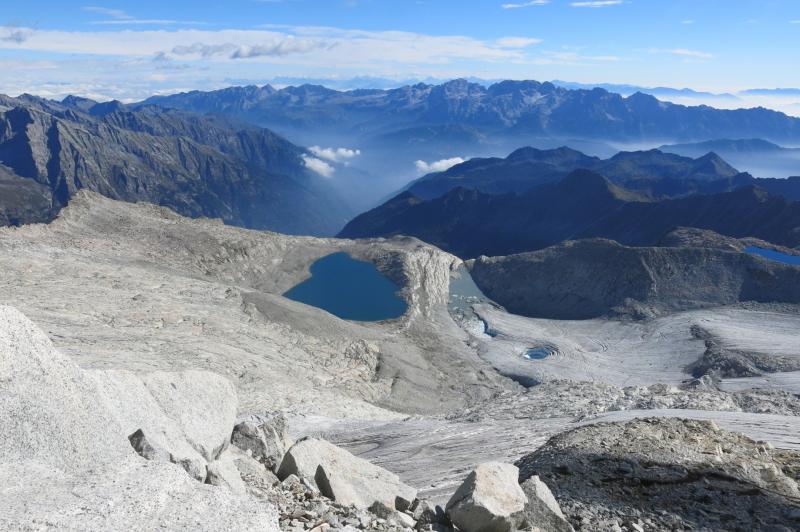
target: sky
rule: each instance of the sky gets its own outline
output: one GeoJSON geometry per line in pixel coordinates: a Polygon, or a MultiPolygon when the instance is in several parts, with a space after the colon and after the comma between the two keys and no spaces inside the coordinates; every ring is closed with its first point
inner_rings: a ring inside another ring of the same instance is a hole
{"type": "MultiPolygon", "coordinates": [[[[383,78],[396,81],[456,78],[562,80],[585,83],[624,83],[648,87],[665,86],[716,92],[734,92],[750,88],[800,87],[800,0],[218,0],[213,2],[198,0],[84,0],[4,0],[0,16],[0,93],[15,95],[25,92],[50,97],[74,94],[99,99],[139,100],[151,95],[197,89],[201,90],[295,78],[343,80],[358,77],[383,78]]],[[[790,102],[800,113],[800,95],[790,102]]]]}

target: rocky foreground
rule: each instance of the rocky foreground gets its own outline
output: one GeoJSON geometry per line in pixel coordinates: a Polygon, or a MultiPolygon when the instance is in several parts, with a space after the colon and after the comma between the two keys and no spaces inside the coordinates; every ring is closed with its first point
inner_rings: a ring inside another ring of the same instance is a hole
{"type": "Polygon", "coordinates": [[[17,530],[456,530],[470,531],[563,530],[794,530],[800,525],[797,485],[800,460],[798,393],[791,380],[800,349],[796,334],[800,314],[792,305],[744,304],[676,312],[642,320],[543,320],[511,315],[494,305],[478,304],[472,317],[481,327],[460,327],[447,311],[451,271],[462,265],[457,258],[412,239],[357,241],[292,237],[237,229],[207,220],[189,220],[150,205],[121,203],[81,192],[52,224],[0,229],[0,405],[0,529],[17,530]],[[348,322],[280,296],[307,276],[309,263],[340,250],[370,262],[402,286],[409,310],[401,319],[372,323],[348,322]],[[524,358],[525,349],[545,345],[552,349],[543,361],[524,358]]]}
{"type": "Polygon", "coordinates": [[[237,396],[230,381],[210,373],[193,371],[179,373],[84,370],[54,348],[46,336],[16,309],[0,306],[0,416],[4,429],[0,434],[0,471],[5,480],[0,508],[0,525],[7,530],[191,529],[196,530],[439,530],[488,531],[653,530],[744,530],[752,526],[788,531],[800,524],[800,453],[776,450],[771,444],[723,431],[712,422],[646,419],[626,423],[594,425],[561,434],[515,464],[483,463],[470,472],[443,508],[417,497],[417,491],[390,472],[321,439],[305,438],[292,444],[286,435],[286,421],[280,414],[237,416],[237,396]]]}

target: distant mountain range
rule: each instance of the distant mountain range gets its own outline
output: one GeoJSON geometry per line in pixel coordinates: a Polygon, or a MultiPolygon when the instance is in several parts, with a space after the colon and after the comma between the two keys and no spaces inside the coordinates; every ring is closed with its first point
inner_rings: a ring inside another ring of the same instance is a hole
{"type": "MultiPolygon", "coordinates": [[[[638,85],[617,83],[584,83],[560,80],[550,80],[554,85],[570,89],[590,89],[599,88],[624,95],[629,95],[639,92],[652,95],[662,99],[677,98],[739,101],[742,96],[800,96],[800,88],[750,89],[734,92],[717,93],[686,88],[664,87],[665,86],[650,87],[638,85]]],[[[449,80],[438,78],[405,78],[401,79],[370,76],[360,76],[348,78],[277,76],[266,81],[274,87],[309,85],[319,85],[339,90],[378,89],[391,89],[423,83],[437,86],[449,80]]],[[[466,77],[467,81],[487,87],[505,80],[474,77],[466,77]]]]}
{"type": "Polygon", "coordinates": [[[352,212],[324,177],[306,167],[307,152],[268,130],[236,123],[233,119],[189,114],[181,111],[143,106],[134,109],[117,102],[98,103],[87,99],[70,97],[59,103],[29,96],[17,98],[0,96],[0,190],[5,191],[0,201],[0,223],[15,224],[49,220],[66,204],[77,190],[86,188],[115,199],[150,202],[169,207],[179,213],[190,216],[218,217],[233,225],[291,233],[328,235],[336,232],[352,212]]]}
{"type": "Polygon", "coordinates": [[[541,150],[526,148],[515,152],[505,159],[484,159],[469,161],[442,173],[426,176],[383,205],[359,216],[349,223],[339,235],[346,237],[370,237],[403,234],[415,236],[465,258],[487,255],[503,255],[540,249],[570,239],[597,237],[609,238],[627,245],[655,245],[663,236],[676,227],[695,227],[737,237],[750,236],[792,247],[800,244],[800,204],[786,198],[800,195],[800,180],[762,180],[738,172],[713,152],[695,160],[657,151],[621,153],[607,160],[588,157],[571,149],[541,150]]]}
{"type": "Polygon", "coordinates": [[[455,80],[439,85],[420,84],[393,89],[364,89],[343,92],[312,85],[276,89],[270,86],[235,87],[209,92],[197,91],[148,99],[143,103],[204,113],[221,113],[280,131],[312,130],[366,138],[414,128],[457,124],[476,129],[485,135],[520,137],[525,136],[571,137],[609,141],[635,141],[659,139],[698,141],[731,136],[745,138],[756,137],[776,141],[800,141],[800,119],[762,108],[731,110],[719,110],[705,106],[690,107],[663,102],[652,96],[638,92],[626,97],[601,89],[568,89],[548,82],[524,81],[505,81],[486,86],[464,80],[455,80]]]}
{"type": "Polygon", "coordinates": [[[625,84],[612,84],[608,83],[590,84],[553,80],[552,83],[558,86],[570,89],[589,89],[600,88],[608,91],[625,95],[633,94],[638,92],[651,95],[660,98],[669,98],[673,97],[703,99],[719,99],[737,100],[738,98],[735,94],[727,93],[713,93],[693,90],[688,88],[654,87],[647,87],[625,84]]]}
{"type": "Polygon", "coordinates": [[[716,153],[734,165],[762,177],[783,177],[800,175],[800,149],[794,148],[786,148],[762,139],[721,139],[695,143],[677,144],[660,146],[660,150],[689,157],[697,157],[712,151],[716,153]]]}

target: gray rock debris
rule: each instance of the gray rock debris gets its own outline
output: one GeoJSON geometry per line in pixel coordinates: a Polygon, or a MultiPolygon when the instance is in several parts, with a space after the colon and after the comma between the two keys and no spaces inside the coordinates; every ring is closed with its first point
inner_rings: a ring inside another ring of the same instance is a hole
{"type": "Polygon", "coordinates": [[[416,490],[400,481],[396,475],[323,440],[307,438],[298,442],[287,451],[277,473],[279,478],[283,480],[291,475],[295,475],[300,478],[314,479],[321,493],[341,504],[352,505],[358,508],[368,508],[377,501],[391,508],[396,508],[398,497],[407,501],[413,501],[416,497],[416,490]]]}
{"type": "Polygon", "coordinates": [[[736,530],[797,529],[797,522],[790,517],[800,506],[798,487],[800,453],[776,449],[767,443],[755,441],[743,435],[722,430],[714,422],[667,418],[649,418],[620,423],[600,423],[579,428],[554,436],[543,447],[518,461],[522,479],[526,480],[536,474],[547,482],[570,523],[578,530],[736,530]]]}
{"type": "Polygon", "coordinates": [[[524,511],[527,501],[526,496],[518,483],[519,469],[513,465],[493,462],[479,465],[470,473],[446,505],[447,514],[454,525],[468,532],[511,532],[516,530],[520,515],[524,511]]]}
{"type": "Polygon", "coordinates": [[[247,452],[254,458],[262,463],[270,470],[276,471],[286,451],[291,445],[291,441],[287,434],[287,422],[285,417],[279,413],[267,415],[251,415],[238,419],[231,437],[231,443],[243,451],[247,452]]]}

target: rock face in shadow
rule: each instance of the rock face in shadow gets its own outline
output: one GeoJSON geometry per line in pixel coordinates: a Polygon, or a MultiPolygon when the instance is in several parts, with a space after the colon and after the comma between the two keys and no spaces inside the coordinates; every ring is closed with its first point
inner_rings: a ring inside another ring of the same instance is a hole
{"type": "Polygon", "coordinates": [[[481,257],[468,263],[473,279],[486,295],[512,312],[531,317],[562,319],[585,319],[617,314],[645,317],[664,312],[702,308],[746,301],[792,303],[800,303],[800,268],[768,260],[745,253],[708,248],[674,247],[655,247],[637,248],[627,247],[610,240],[593,239],[567,242],[540,251],[502,257],[481,257]]]}
{"type": "Polygon", "coordinates": [[[0,226],[18,226],[25,223],[43,223],[52,219],[55,215],[52,200],[52,194],[48,187],[35,181],[18,176],[9,169],[0,165],[0,226]]]}
{"type": "Polygon", "coordinates": [[[256,128],[221,119],[156,108],[131,109],[121,104],[113,105],[71,101],[59,103],[32,97],[6,100],[0,111],[0,162],[9,172],[0,171],[0,190],[7,190],[13,178],[17,202],[0,201],[0,221],[10,225],[50,220],[80,189],[88,189],[112,198],[131,202],[146,201],[169,207],[185,216],[222,218],[228,224],[298,234],[331,235],[341,227],[351,212],[325,178],[309,170],[304,163],[307,152],[268,130],[256,128]]]}
{"type": "Polygon", "coordinates": [[[630,530],[795,530],[800,518],[797,463],[800,457],[796,452],[775,450],[769,443],[754,441],[743,435],[722,430],[713,422],[676,419],[652,418],[619,423],[601,423],[572,430],[553,437],[541,449],[518,460],[521,481],[538,474],[552,490],[568,520],[579,530],[616,530],[623,526],[630,530]]]}

